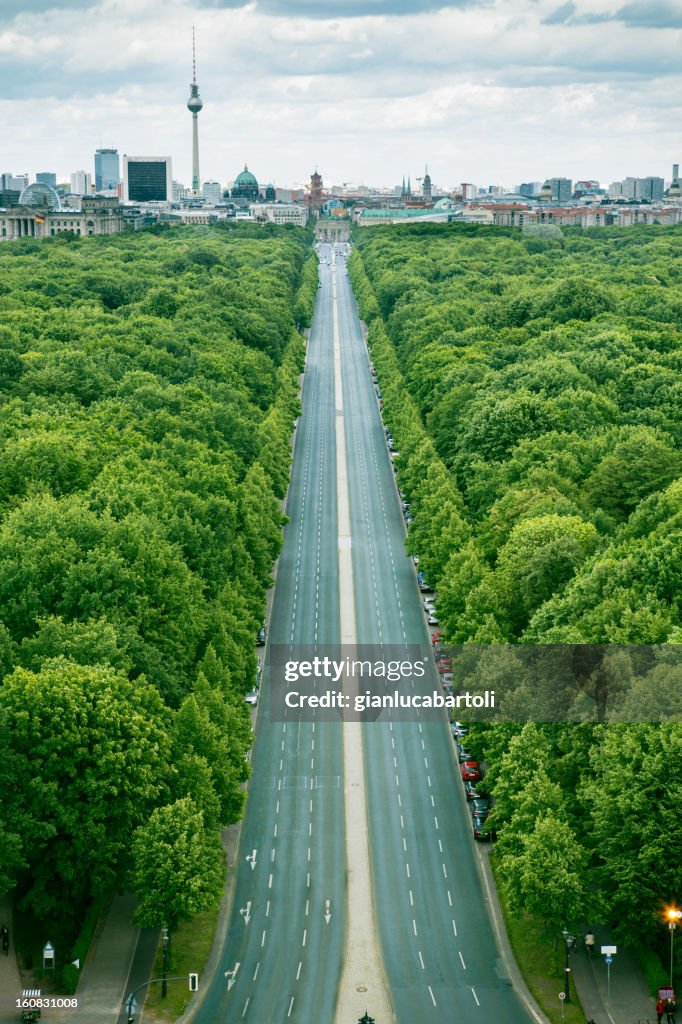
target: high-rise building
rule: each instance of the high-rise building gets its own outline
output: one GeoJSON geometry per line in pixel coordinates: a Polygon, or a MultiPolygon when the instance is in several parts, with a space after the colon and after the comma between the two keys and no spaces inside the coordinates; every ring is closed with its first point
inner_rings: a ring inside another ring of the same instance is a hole
{"type": "Polygon", "coordinates": [[[126,202],[138,202],[171,201],[173,192],[171,160],[171,156],[130,156],[123,154],[123,195],[126,202]]]}
{"type": "Polygon", "coordinates": [[[36,183],[44,184],[56,190],[57,181],[56,174],[51,172],[38,172],[36,175],[36,183]]]}
{"type": "Polygon", "coordinates": [[[672,166],[672,181],[676,183],[679,179],[679,164],[675,163],[672,166]]]}
{"type": "Polygon", "coordinates": [[[71,193],[82,196],[91,194],[92,178],[91,174],[83,170],[79,170],[70,174],[71,193]]]}
{"type": "Polygon", "coordinates": [[[526,182],[519,185],[517,189],[518,194],[528,197],[537,196],[542,188],[542,182],[526,182]]]}
{"type": "Polygon", "coordinates": [[[223,189],[219,181],[204,181],[201,190],[203,196],[212,203],[219,202],[222,198],[223,189]]]}
{"type": "Polygon", "coordinates": [[[643,178],[637,179],[637,185],[636,198],[651,201],[657,201],[662,199],[664,195],[664,179],[659,177],[651,176],[643,178]]]}
{"type": "Polygon", "coordinates": [[[95,153],[94,161],[95,169],[95,185],[96,191],[115,191],[120,181],[120,171],[118,150],[111,148],[98,148],[95,153]]]}
{"type": "Polygon", "coordinates": [[[20,175],[16,175],[6,172],[0,175],[0,188],[4,190],[20,192],[29,185],[29,178],[27,174],[20,175]]]}
{"type": "Polygon", "coordinates": [[[460,189],[463,201],[468,202],[476,198],[476,186],[472,183],[461,182],[460,189]]]}
{"type": "Polygon", "coordinates": [[[192,190],[193,194],[199,194],[200,186],[199,157],[198,130],[198,115],[203,106],[196,80],[196,57],[194,27],[193,29],[193,77],[190,87],[190,96],[187,103],[188,108],[192,114],[192,190]]]}
{"type": "Polygon", "coordinates": [[[571,200],[573,192],[571,179],[559,177],[548,179],[548,183],[552,190],[552,200],[562,202],[571,200]]]}

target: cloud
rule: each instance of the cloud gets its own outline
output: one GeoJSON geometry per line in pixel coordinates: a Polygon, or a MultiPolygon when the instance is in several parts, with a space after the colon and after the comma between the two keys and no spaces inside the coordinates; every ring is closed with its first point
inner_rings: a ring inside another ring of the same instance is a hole
{"type": "Polygon", "coordinates": [[[550,14],[542,19],[542,23],[547,25],[562,24],[568,21],[576,11],[576,6],[573,0],[568,0],[563,4],[550,14]]]}
{"type": "Polygon", "coordinates": [[[663,0],[635,0],[618,9],[615,17],[632,27],[658,29],[675,28],[682,28],[682,4],[670,2],[663,0]]]}
{"type": "MultiPolygon", "coordinates": [[[[373,16],[402,16],[430,12],[440,9],[462,7],[479,2],[479,0],[458,0],[454,3],[450,0],[250,0],[249,6],[266,14],[282,17],[303,17],[317,19],[342,18],[353,18],[373,16]]],[[[246,6],[247,0],[201,0],[202,6],[216,8],[241,8],[246,6]]]]}

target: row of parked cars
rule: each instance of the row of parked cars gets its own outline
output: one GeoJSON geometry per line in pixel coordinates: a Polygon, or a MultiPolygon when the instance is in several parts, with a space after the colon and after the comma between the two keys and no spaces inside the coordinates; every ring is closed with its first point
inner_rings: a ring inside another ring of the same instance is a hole
{"type": "Polygon", "coordinates": [[[486,823],[490,813],[491,805],[490,798],[479,788],[482,777],[481,766],[466,747],[467,726],[458,721],[451,723],[452,734],[455,739],[458,755],[461,776],[472,823],[473,835],[476,840],[486,840],[492,837],[492,832],[486,828],[486,823]]]}

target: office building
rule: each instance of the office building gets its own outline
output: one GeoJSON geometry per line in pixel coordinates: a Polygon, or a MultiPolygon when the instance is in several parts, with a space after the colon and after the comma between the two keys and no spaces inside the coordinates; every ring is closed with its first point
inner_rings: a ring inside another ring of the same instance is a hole
{"type": "Polygon", "coordinates": [[[36,175],[36,183],[43,184],[53,189],[56,189],[57,181],[56,174],[51,172],[38,172],[36,175]]]}
{"type": "Polygon", "coordinates": [[[115,191],[120,181],[120,171],[118,150],[111,148],[100,148],[96,150],[94,159],[95,171],[95,187],[96,191],[115,191]]]}
{"type": "Polygon", "coordinates": [[[83,170],[79,170],[70,175],[71,193],[77,195],[83,196],[91,194],[92,189],[92,175],[83,170]]]}
{"type": "Polygon", "coordinates": [[[569,201],[572,197],[573,191],[571,179],[560,177],[556,177],[547,180],[552,190],[552,200],[559,202],[559,203],[569,201]]]}
{"type": "Polygon", "coordinates": [[[219,181],[205,181],[202,186],[201,193],[205,199],[213,203],[218,202],[222,200],[223,189],[219,181]]]}
{"type": "Polygon", "coordinates": [[[641,200],[658,201],[664,198],[664,179],[659,177],[650,176],[643,178],[637,179],[637,191],[636,198],[641,200]]]}
{"type": "Polygon", "coordinates": [[[173,192],[171,156],[130,156],[123,154],[123,196],[125,202],[166,202],[171,201],[173,192]]]}
{"type": "Polygon", "coordinates": [[[29,185],[29,179],[27,174],[19,175],[14,175],[8,172],[0,174],[0,189],[10,191],[16,191],[20,192],[29,185]]]}

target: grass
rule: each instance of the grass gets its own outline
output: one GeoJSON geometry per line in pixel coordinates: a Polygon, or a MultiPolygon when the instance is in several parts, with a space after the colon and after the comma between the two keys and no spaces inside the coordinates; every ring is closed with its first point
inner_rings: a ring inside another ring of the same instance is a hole
{"type": "MultiPolygon", "coordinates": [[[[564,985],[563,950],[555,949],[543,923],[531,915],[524,913],[510,913],[503,886],[498,885],[498,892],[505,920],[505,924],[515,959],[531,994],[552,1024],[562,1024],[561,1003],[558,996],[564,985]]],[[[572,986],[570,1003],[564,1003],[564,1024],[584,1024],[585,1016],[572,986]]],[[[491,863],[498,882],[495,858],[491,858],[491,863]]]]}
{"type": "MultiPolygon", "coordinates": [[[[168,976],[187,976],[192,972],[199,972],[199,984],[213,945],[220,903],[220,897],[211,909],[197,915],[189,921],[182,924],[171,937],[171,959],[168,972],[168,976]]],[[[150,987],[144,1009],[146,1019],[161,1022],[174,1022],[185,1010],[192,996],[187,980],[168,983],[168,997],[161,998],[161,984],[150,987]]],[[[153,978],[162,977],[162,944],[159,943],[153,971],[153,978]]]]}

